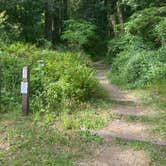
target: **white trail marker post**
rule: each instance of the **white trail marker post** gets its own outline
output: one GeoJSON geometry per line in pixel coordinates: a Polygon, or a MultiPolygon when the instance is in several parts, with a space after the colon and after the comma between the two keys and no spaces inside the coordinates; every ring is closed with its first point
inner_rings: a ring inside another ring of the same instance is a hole
{"type": "Polygon", "coordinates": [[[29,111],[28,112],[29,108],[29,69],[26,65],[26,67],[23,67],[22,74],[21,90],[22,98],[22,114],[25,116],[27,116],[29,111]]]}

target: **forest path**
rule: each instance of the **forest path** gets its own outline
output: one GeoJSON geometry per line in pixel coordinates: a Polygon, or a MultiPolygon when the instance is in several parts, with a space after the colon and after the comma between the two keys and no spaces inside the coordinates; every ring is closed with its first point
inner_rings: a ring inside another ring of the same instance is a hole
{"type": "MultiPolygon", "coordinates": [[[[104,65],[101,63],[96,63],[95,66],[97,70],[97,77],[100,83],[104,88],[107,92],[111,99],[115,104],[114,105],[111,109],[106,111],[110,111],[110,113],[113,113],[124,116],[133,116],[137,117],[142,116],[155,116],[155,111],[151,108],[146,106],[142,106],[140,100],[132,94],[125,92],[121,90],[115,86],[109,83],[108,78],[107,80],[108,67],[104,65]]],[[[104,138],[112,137],[116,137],[129,140],[134,140],[150,142],[154,144],[163,145],[161,146],[165,145],[166,147],[166,141],[160,138],[154,136],[149,132],[152,130],[153,126],[146,124],[138,122],[130,122],[123,120],[115,119],[117,120],[109,121],[108,126],[98,131],[94,132],[104,138]]]]}
{"type": "MultiPolygon", "coordinates": [[[[130,141],[143,141],[153,143],[151,144],[166,146],[166,142],[160,138],[156,137],[151,134],[152,126],[141,122],[130,122],[123,120],[119,119],[115,119],[110,121],[106,127],[100,130],[90,131],[96,134],[103,138],[104,142],[94,153],[94,154],[85,161],[79,163],[80,166],[147,166],[151,165],[150,160],[147,155],[143,150],[136,151],[131,147],[122,147],[118,145],[115,145],[114,139],[117,138],[130,141]]],[[[153,110],[149,107],[141,106],[141,101],[132,94],[127,93],[122,91],[114,85],[110,84],[107,78],[107,74],[109,68],[101,63],[96,63],[95,66],[97,70],[97,77],[100,83],[108,93],[109,96],[114,103],[115,103],[113,108],[110,108],[109,112],[112,113],[123,116],[151,116],[155,114],[153,110]]]]}

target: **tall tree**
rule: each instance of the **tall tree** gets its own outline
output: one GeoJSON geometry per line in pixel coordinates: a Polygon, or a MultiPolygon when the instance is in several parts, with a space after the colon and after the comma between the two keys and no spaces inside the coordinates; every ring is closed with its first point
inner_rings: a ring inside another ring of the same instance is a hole
{"type": "Polygon", "coordinates": [[[105,33],[108,38],[110,35],[110,29],[109,25],[110,27],[109,22],[109,9],[108,0],[104,0],[104,10],[105,24],[105,33]]]}
{"type": "Polygon", "coordinates": [[[45,5],[45,35],[47,40],[51,42],[53,41],[54,24],[54,13],[53,15],[54,11],[54,7],[53,4],[54,6],[53,0],[46,0],[45,5]]]}
{"type": "Polygon", "coordinates": [[[115,15],[110,15],[110,19],[109,17],[110,21],[109,19],[110,23],[109,21],[110,27],[110,36],[108,37],[110,37],[112,33],[113,37],[116,37],[117,36],[116,29],[116,20],[115,15]]]}
{"type": "Polygon", "coordinates": [[[117,12],[119,23],[121,27],[122,32],[123,30],[123,23],[124,23],[122,11],[121,6],[119,1],[117,1],[117,12]]]}
{"type": "Polygon", "coordinates": [[[64,16],[64,20],[67,20],[68,16],[68,5],[69,1],[67,0],[63,0],[63,7],[64,11],[63,9],[64,16]]]}

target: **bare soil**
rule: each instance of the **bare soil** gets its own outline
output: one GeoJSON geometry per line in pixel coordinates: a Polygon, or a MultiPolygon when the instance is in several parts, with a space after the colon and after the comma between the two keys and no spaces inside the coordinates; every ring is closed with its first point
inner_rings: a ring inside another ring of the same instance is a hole
{"type": "Polygon", "coordinates": [[[3,150],[8,150],[10,145],[9,146],[9,142],[5,139],[5,133],[3,132],[4,133],[0,133],[0,151],[3,150]]]}
{"type": "Polygon", "coordinates": [[[107,146],[109,145],[105,145],[96,150],[94,153],[93,159],[90,159],[79,163],[80,166],[150,166],[150,162],[146,155],[144,151],[135,151],[132,149],[128,148],[124,148],[113,145],[107,146]]]}

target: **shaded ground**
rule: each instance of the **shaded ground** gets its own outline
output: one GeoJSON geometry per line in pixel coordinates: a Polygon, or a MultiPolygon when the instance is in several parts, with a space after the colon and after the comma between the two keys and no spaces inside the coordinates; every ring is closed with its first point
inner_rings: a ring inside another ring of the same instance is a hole
{"type": "MultiPolygon", "coordinates": [[[[104,143],[99,149],[94,152],[93,156],[86,160],[79,163],[80,166],[146,166],[151,165],[150,160],[146,153],[142,150],[135,150],[131,147],[123,147],[116,145],[111,141],[115,138],[118,138],[131,141],[144,141],[152,143],[152,144],[166,146],[166,141],[160,138],[154,136],[151,132],[153,125],[146,124],[139,122],[129,122],[122,119],[116,119],[110,121],[106,127],[100,130],[96,130],[91,132],[100,136],[104,139],[104,143]]],[[[110,84],[107,79],[107,74],[108,68],[100,63],[95,65],[97,69],[97,77],[101,84],[108,93],[111,99],[114,103],[114,108],[109,110],[110,114],[114,113],[115,114],[123,116],[134,116],[138,117],[143,116],[155,116],[155,112],[151,108],[142,106],[138,98],[131,94],[122,91],[115,86],[110,84]]]]}

